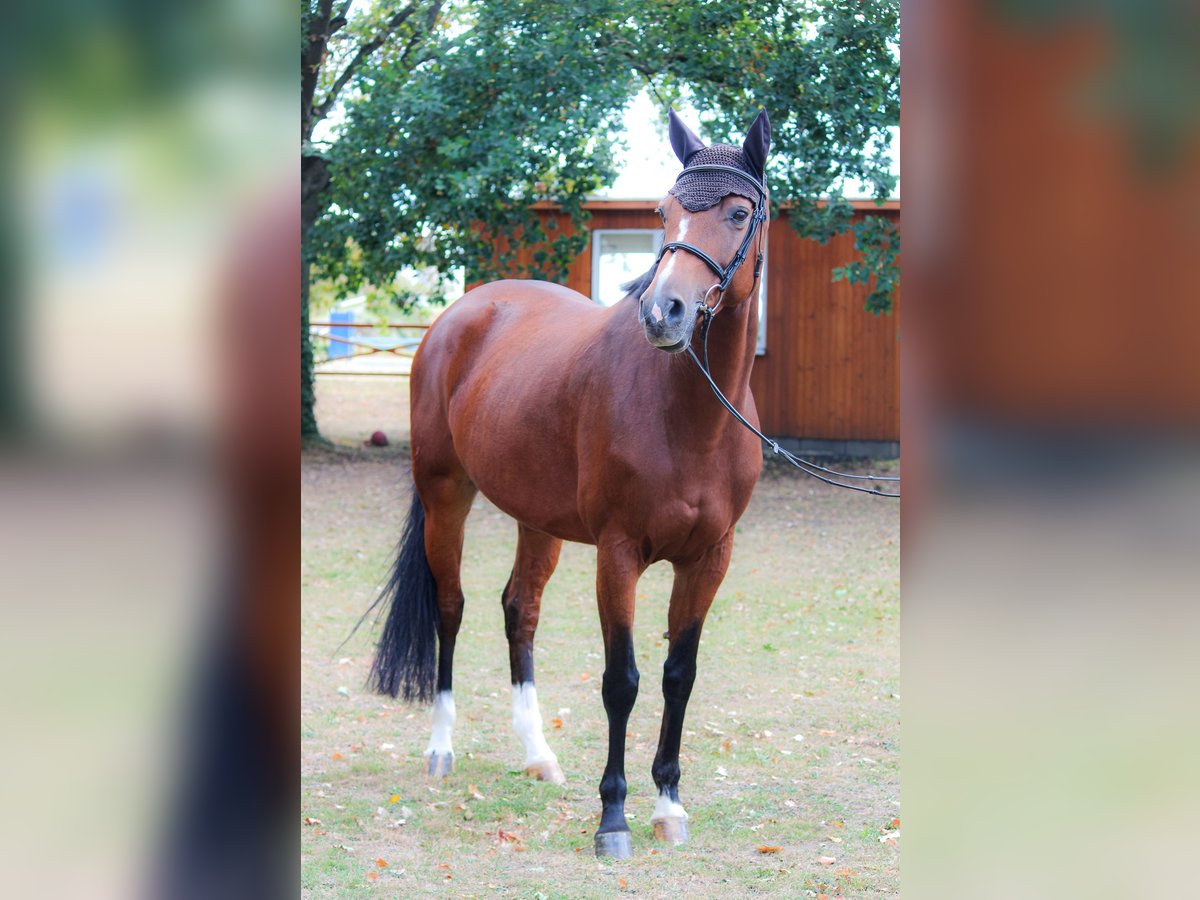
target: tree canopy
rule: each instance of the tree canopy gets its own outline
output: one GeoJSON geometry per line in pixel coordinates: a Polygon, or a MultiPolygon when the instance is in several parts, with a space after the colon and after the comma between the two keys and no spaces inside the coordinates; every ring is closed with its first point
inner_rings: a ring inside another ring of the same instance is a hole
{"type": "MultiPolygon", "coordinates": [[[[872,185],[877,199],[887,198],[895,186],[889,152],[892,127],[898,124],[897,2],[789,2],[785,0],[586,0],[565,6],[532,0],[500,0],[414,3],[404,6],[380,2],[349,28],[341,58],[350,61],[389,22],[404,16],[392,35],[358,62],[343,83],[345,114],[330,145],[320,150],[332,176],[308,250],[323,272],[385,283],[403,266],[465,267],[478,278],[512,271],[514,243],[494,239],[507,236],[543,246],[527,276],[559,278],[586,238],[579,228],[574,236],[546,234],[529,204],[540,199],[556,202],[581,226],[586,197],[615,177],[613,131],[619,131],[624,108],[643,87],[665,106],[684,99],[699,111],[705,140],[734,140],[760,106],[772,116],[773,138],[768,177],[774,204],[788,203],[789,219],[800,234],[824,240],[853,226],[844,190],[855,182],[872,185]]],[[[866,305],[875,312],[889,309],[895,281],[896,235],[882,219],[872,217],[854,226],[862,255],[838,275],[874,284],[866,305]]],[[[333,66],[324,82],[338,85],[333,66]]]]}

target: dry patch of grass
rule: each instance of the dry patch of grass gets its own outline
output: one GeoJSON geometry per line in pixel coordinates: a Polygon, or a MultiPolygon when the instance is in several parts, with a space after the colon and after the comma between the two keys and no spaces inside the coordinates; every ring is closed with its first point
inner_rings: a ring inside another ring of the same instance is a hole
{"type": "MultiPolygon", "coordinates": [[[[367,627],[338,649],[379,586],[407,506],[408,474],[403,445],[388,448],[312,450],[303,462],[302,752],[302,885],[306,897],[421,896],[600,897],[622,892],[647,896],[799,896],[889,897],[898,895],[899,739],[899,585],[898,506],[893,502],[835,490],[776,467],[769,467],[739,528],[733,563],[705,630],[683,746],[681,796],[691,816],[692,843],[674,850],[654,843],[648,822],[655,794],[650,772],[662,709],[660,682],[670,567],[652,566],[640,583],[635,643],[643,681],[627,738],[628,809],[636,856],[628,862],[598,862],[591,852],[607,728],[599,689],[603,663],[595,605],[593,548],[567,544],[546,594],[536,653],[538,688],[550,740],[569,780],[562,788],[530,781],[521,773],[522,749],[511,731],[508,664],[499,596],[512,564],[517,530],[510,520],[481,498],[468,523],[464,571],[467,604],[456,657],[457,772],[441,784],[426,780],[420,755],[428,737],[428,715],[363,690],[373,645],[367,627]]],[[[322,420],[327,435],[344,445],[357,445],[356,429],[372,425],[368,406],[359,408],[359,423],[322,420]]],[[[406,383],[378,378],[379,394],[406,392],[406,383]]]]}

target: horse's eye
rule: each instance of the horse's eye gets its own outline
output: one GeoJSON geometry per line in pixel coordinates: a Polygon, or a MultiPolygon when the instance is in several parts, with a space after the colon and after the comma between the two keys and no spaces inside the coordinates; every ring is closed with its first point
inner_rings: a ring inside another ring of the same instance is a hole
{"type": "Polygon", "coordinates": [[[657,214],[661,221],[665,222],[665,213],[662,207],[660,206],[653,211],[657,214]]]}
{"type": "Polygon", "coordinates": [[[732,217],[735,221],[740,222],[745,221],[749,214],[747,210],[743,208],[738,208],[733,212],[732,217]]]}

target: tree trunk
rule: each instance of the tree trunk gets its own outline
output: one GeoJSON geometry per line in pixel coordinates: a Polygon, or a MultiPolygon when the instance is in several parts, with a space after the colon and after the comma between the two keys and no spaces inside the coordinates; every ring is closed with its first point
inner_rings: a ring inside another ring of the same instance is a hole
{"type": "Polygon", "coordinates": [[[321,439],[315,415],[315,399],[312,345],[309,333],[310,312],[309,307],[310,268],[307,243],[311,227],[324,207],[324,197],[330,182],[330,178],[325,160],[317,155],[303,155],[301,171],[301,299],[301,399],[300,422],[302,439],[321,439]]]}
{"type": "Polygon", "coordinates": [[[302,439],[321,439],[315,415],[315,398],[312,343],[309,334],[310,313],[309,308],[309,277],[310,269],[305,251],[301,248],[301,399],[300,422],[302,439]]]}

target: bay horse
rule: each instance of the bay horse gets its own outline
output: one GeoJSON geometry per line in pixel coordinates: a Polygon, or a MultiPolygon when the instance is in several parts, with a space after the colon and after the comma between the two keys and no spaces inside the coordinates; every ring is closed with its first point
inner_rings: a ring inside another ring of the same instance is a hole
{"type": "Polygon", "coordinates": [[[514,729],[524,745],[526,771],[540,779],[563,783],[562,771],[544,736],[534,683],[533,644],[544,589],[555,568],[563,540],[593,544],[597,550],[596,592],[605,654],[602,695],[609,726],[607,763],[599,787],[603,813],[594,838],[597,856],[629,857],[633,851],[625,811],[625,729],[640,686],[632,635],[637,581],[649,564],[666,559],[675,569],[667,622],[669,648],[663,672],[664,713],[652,774],[659,794],[651,821],[656,838],[675,843],[687,841],[686,813],[678,795],[680,742],[705,618],[730,562],[735,526],[747,506],[762,465],[761,443],[721,408],[683,351],[702,339],[723,394],[757,426],[758,419],[749,382],[757,342],[757,289],[769,221],[764,169],[770,142],[769,117],[761,110],[741,145],[705,144],[670,110],[670,138],[684,169],[658,209],[666,240],[653,268],[629,286],[626,297],[608,309],[565,287],[538,281],[502,280],[473,289],[447,309],[429,330],[414,358],[411,375],[411,458],[414,487],[409,517],[387,585],[372,610],[385,603],[387,616],[372,667],[371,685],[384,694],[432,703],[432,735],[426,752],[430,775],[445,776],[453,769],[453,656],[464,604],[460,575],[465,522],[477,491],[518,522],[517,557],[501,598],[510,658],[514,729]],[[752,248],[758,252],[754,265],[740,265],[752,248]]]}

